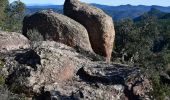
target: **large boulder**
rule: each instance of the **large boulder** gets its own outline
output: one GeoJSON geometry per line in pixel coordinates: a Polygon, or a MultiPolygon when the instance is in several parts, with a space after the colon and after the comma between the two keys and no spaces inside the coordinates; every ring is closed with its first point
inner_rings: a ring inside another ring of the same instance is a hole
{"type": "Polygon", "coordinates": [[[19,33],[12,32],[8,32],[0,31],[0,50],[1,54],[3,52],[5,52],[13,50],[21,49],[25,49],[30,47],[29,41],[26,37],[19,33]]]}
{"type": "Polygon", "coordinates": [[[30,50],[25,50],[13,51],[3,55],[4,57],[4,65],[0,71],[6,79],[6,83],[9,89],[16,93],[25,93],[29,97],[33,97],[34,100],[78,100],[104,100],[102,99],[109,100],[141,100],[139,99],[149,100],[148,94],[152,88],[150,81],[147,76],[143,73],[142,69],[128,66],[122,64],[108,63],[101,61],[94,62],[90,60],[90,57],[87,57],[79,53],[74,49],[63,44],[54,42],[45,41],[43,42],[39,42],[32,45],[30,50]]]}
{"type": "Polygon", "coordinates": [[[51,40],[64,43],[65,44],[72,47],[76,48],[78,47],[83,49],[87,51],[92,51],[91,45],[89,39],[89,37],[87,31],[82,25],[77,22],[73,20],[72,19],[60,14],[56,13],[52,11],[49,11],[45,10],[43,11],[37,12],[29,16],[26,16],[23,21],[23,33],[27,38],[29,33],[28,31],[30,30],[34,30],[38,31],[41,36],[45,39],[43,40],[51,40]]]}
{"type": "Polygon", "coordinates": [[[58,84],[72,79],[78,69],[84,65],[81,63],[87,63],[91,61],[76,52],[76,50],[63,44],[54,42],[55,41],[45,41],[43,42],[33,43],[35,44],[31,45],[31,49],[30,49],[19,51],[8,52],[8,54],[4,56],[5,66],[2,70],[3,76],[5,76],[7,81],[6,82],[11,90],[17,93],[26,93],[27,95],[31,95],[34,93],[39,93],[40,89],[41,88],[47,85],[54,84],[58,84]]]}
{"type": "Polygon", "coordinates": [[[64,9],[64,14],[77,21],[80,23],[87,29],[89,36],[92,47],[92,48],[94,51],[96,53],[107,58],[107,60],[110,60],[113,47],[113,44],[115,36],[115,32],[113,23],[112,18],[103,12],[102,10],[92,6],[88,5],[84,3],[82,3],[78,0],[65,0],[64,9]]]}

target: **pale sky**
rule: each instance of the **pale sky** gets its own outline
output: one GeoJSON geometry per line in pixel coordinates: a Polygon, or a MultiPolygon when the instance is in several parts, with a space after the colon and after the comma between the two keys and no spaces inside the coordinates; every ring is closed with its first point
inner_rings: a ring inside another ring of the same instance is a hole
{"type": "MultiPolygon", "coordinates": [[[[170,6],[170,0],[79,0],[87,3],[94,3],[108,5],[116,6],[119,5],[124,5],[128,4],[135,5],[155,5],[166,6],[170,6]]],[[[45,5],[49,4],[58,5],[63,5],[64,1],[65,0],[20,0],[23,2],[27,5],[45,5]]],[[[16,0],[9,0],[11,2],[16,0]]]]}

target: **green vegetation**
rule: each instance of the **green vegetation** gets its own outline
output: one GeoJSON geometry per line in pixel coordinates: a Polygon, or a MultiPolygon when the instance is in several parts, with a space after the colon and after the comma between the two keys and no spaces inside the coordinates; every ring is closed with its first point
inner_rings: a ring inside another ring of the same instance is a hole
{"type": "Polygon", "coordinates": [[[29,30],[27,33],[27,38],[32,41],[43,41],[44,39],[42,35],[41,36],[41,32],[40,34],[37,30],[29,30]]]}
{"type": "MultiPolygon", "coordinates": [[[[4,85],[5,84],[5,80],[1,73],[0,74],[0,85],[4,85]]],[[[0,58],[0,71],[4,65],[4,61],[0,58]]]]}
{"type": "Polygon", "coordinates": [[[4,62],[0,57],[0,68],[2,68],[4,64],[4,62]]]}
{"type": "MultiPolygon", "coordinates": [[[[116,22],[115,27],[116,25],[116,41],[114,50],[113,55],[114,59],[113,57],[114,62],[116,60],[121,62],[122,63],[131,64],[145,68],[149,70],[153,83],[153,90],[154,88],[153,94],[156,99],[157,100],[164,100],[166,96],[170,96],[170,84],[165,82],[162,82],[160,75],[161,73],[165,73],[170,76],[170,19],[162,19],[158,18],[158,12],[155,8],[154,11],[156,11],[156,15],[154,17],[154,14],[150,15],[145,15],[145,18],[141,19],[137,21],[134,21],[130,19],[123,20],[116,22]]],[[[162,17],[162,12],[161,15],[162,17]]]]}
{"type": "Polygon", "coordinates": [[[3,76],[0,75],[0,85],[4,85],[5,84],[5,80],[3,76]]]}
{"type": "Polygon", "coordinates": [[[2,15],[0,17],[0,29],[7,31],[21,31],[22,25],[22,20],[24,16],[26,8],[24,2],[23,4],[20,0],[12,2],[10,5],[8,2],[8,0],[3,0],[0,4],[0,5],[4,5],[2,7],[3,10],[1,10],[2,15]]]}
{"type": "MultiPolygon", "coordinates": [[[[18,95],[11,92],[7,87],[5,83],[5,78],[2,74],[1,72],[2,68],[3,67],[5,62],[4,61],[1,57],[0,55],[0,99],[3,100],[27,100],[27,97],[26,99],[25,95],[22,94],[18,95]]],[[[13,89],[14,91],[14,89],[18,89],[19,92],[19,88],[15,88],[18,86],[16,84],[13,89]]],[[[21,88],[20,89],[21,91],[21,88]]]]}
{"type": "Polygon", "coordinates": [[[8,0],[0,0],[0,26],[2,26],[6,17],[6,13],[5,13],[8,6],[8,0]]]}
{"type": "Polygon", "coordinates": [[[3,100],[28,100],[28,98],[27,98],[23,95],[19,95],[11,93],[6,86],[1,86],[0,84],[0,99],[3,100]]]}
{"type": "Polygon", "coordinates": [[[156,100],[165,100],[165,97],[169,97],[170,95],[170,84],[165,84],[160,81],[160,78],[158,74],[157,76],[156,72],[154,76],[152,76],[153,91],[152,94],[156,100]]]}

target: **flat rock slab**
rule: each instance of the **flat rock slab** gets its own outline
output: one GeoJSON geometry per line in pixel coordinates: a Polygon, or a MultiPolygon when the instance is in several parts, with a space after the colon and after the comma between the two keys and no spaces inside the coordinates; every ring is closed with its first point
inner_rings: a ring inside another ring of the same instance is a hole
{"type": "Polygon", "coordinates": [[[140,73],[140,69],[139,68],[135,68],[123,67],[119,65],[111,65],[107,64],[103,65],[102,64],[100,65],[92,66],[84,67],[79,70],[77,74],[83,79],[84,79],[90,82],[97,82],[111,84],[122,84],[124,85],[126,80],[131,77],[136,75],[140,73]]]}

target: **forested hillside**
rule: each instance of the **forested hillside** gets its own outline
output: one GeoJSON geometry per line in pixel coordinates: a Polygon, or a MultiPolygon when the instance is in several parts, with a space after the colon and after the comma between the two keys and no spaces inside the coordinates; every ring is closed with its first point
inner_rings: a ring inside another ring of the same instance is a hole
{"type": "MultiPolygon", "coordinates": [[[[137,6],[129,5],[111,6],[96,4],[91,4],[97,7],[102,9],[103,10],[108,14],[115,20],[119,20],[129,18],[133,19],[134,18],[138,17],[143,14],[147,12],[152,8],[158,9],[159,10],[163,12],[169,12],[170,14],[170,7],[153,6],[149,6],[141,5],[137,6]]],[[[38,5],[40,6],[27,6],[27,13],[29,13],[37,11],[44,9],[53,9],[55,11],[62,13],[62,10],[63,6],[61,5],[50,5],[44,6],[38,5]]]]}
{"type": "Polygon", "coordinates": [[[161,11],[154,8],[148,12],[135,19],[136,20],[130,19],[126,19],[121,21],[117,21],[115,25],[116,25],[116,45],[114,53],[113,59],[116,60],[120,61],[121,63],[125,63],[134,64],[151,70],[148,71],[153,75],[154,91],[153,93],[157,100],[164,100],[165,97],[170,94],[170,84],[169,86],[170,80],[169,76],[170,70],[170,21],[169,16],[168,18],[169,13],[161,12],[161,11]],[[167,73],[168,75],[164,74],[167,73]],[[121,59],[116,59],[119,58],[121,59]]]}

